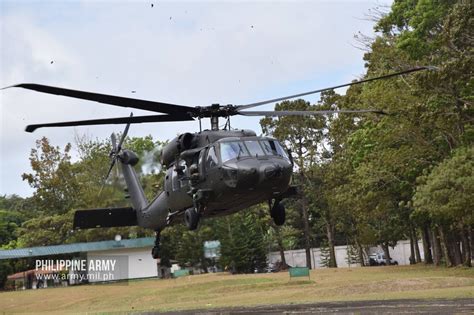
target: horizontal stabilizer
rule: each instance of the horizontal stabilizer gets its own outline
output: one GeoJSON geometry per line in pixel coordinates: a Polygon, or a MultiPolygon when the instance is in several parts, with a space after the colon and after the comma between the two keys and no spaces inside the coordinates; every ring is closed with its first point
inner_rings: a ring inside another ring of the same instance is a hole
{"type": "Polygon", "coordinates": [[[74,215],[74,229],[83,229],[103,227],[114,227],[133,226],[137,225],[136,213],[134,209],[130,207],[123,208],[108,208],[85,210],[77,210],[74,215]]]}

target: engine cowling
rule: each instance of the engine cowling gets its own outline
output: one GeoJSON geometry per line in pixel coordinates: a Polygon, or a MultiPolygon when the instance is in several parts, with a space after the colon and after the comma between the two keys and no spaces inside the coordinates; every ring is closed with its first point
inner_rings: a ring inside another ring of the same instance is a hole
{"type": "Polygon", "coordinates": [[[195,136],[190,133],[183,133],[177,137],[172,140],[162,149],[161,156],[160,160],[162,165],[167,167],[176,161],[180,154],[182,152],[186,150],[191,149],[195,147],[195,136]]]}

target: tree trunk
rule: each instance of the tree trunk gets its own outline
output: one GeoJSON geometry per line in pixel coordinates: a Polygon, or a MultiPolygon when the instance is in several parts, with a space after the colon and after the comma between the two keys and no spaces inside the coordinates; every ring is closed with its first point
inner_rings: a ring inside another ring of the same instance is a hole
{"type": "Polygon", "coordinates": [[[416,263],[420,263],[422,262],[420,252],[418,241],[418,237],[415,229],[412,226],[412,230],[414,242],[415,251],[416,263]]]}
{"type": "Polygon", "coordinates": [[[391,259],[390,254],[389,247],[388,243],[382,243],[382,247],[384,252],[385,257],[386,265],[390,265],[390,261],[391,259]]]}
{"type": "Polygon", "coordinates": [[[302,200],[302,209],[304,229],[305,243],[306,263],[307,268],[312,269],[311,260],[311,249],[309,221],[309,220],[306,196],[305,198],[303,195],[302,200]]]}
{"type": "Polygon", "coordinates": [[[356,245],[358,250],[358,254],[359,262],[362,268],[364,265],[365,267],[364,252],[363,248],[358,241],[356,241],[356,245]]]}
{"type": "Polygon", "coordinates": [[[424,255],[424,263],[427,264],[433,264],[433,259],[431,251],[431,247],[429,233],[428,226],[426,225],[424,225],[421,230],[422,234],[423,247],[424,255]]]}
{"type": "Polygon", "coordinates": [[[276,226],[273,226],[273,227],[275,231],[278,247],[280,255],[281,263],[280,269],[281,267],[283,270],[287,269],[287,265],[285,256],[283,244],[283,240],[281,234],[280,227],[276,226]]]}
{"type": "Polygon", "coordinates": [[[330,222],[329,220],[326,220],[326,229],[328,241],[330,258],[329,263],[329,268],[337,268],[337,265],[335,251],[334,229],[334,227],[330,222]]]}
{"type": "Polygon", "coordinates": [[[438,230],[440,237],[440,243],[442,252],[445,259],[446,265],[448,267],[452,267],[453,265],[453,263],[451,257],[449,253],[448,246],[448,242],[442,227],[440,226],[439,225],[438,230]]]}
{"type": "Polygon", "coordinates": [[[410,255],[409,259],[410,265],[412,265],[416,263],[415,258],[415,253],[414,242],[415,242],[413,234],[413,231],[410,227],[410,234],[409,232],[410,240],[410,255]]]}
{"type": "MultiPolygon", "coordinates": [[[[311,249],[309,221],[308,208],[308,203],[306,198],[307,197],[303,195],[301,199],[301,209],[303,220],[304,231],[305,241],[306,265],[310,269],[312,269],[311,260],[311,249]]],[[[304,185],[305,179],[303,172],[304,168],[303,140],[303,137],[300,135],[298,142],[298,165],[300,174],[299,175],[301,185],[304,185]]]]}
{"type": "Polygon", "coordinates": [[[432,226],[430,236],[431,234],[431,242],[433,245],[433,264],[434,262],[435,266],[439,266],[441,261],[441,257],[442,253],[441,249],[440,240],[439,240],[437,231],[436,227],[433,227],[432,226]]]}
{"type": "Polygon", "coordinates": [[[468,229],[468,233],[470,241],[471,255],[471,260],[474,259],[474,230],[471,225],[466,228],[468,229]]]}
{"type": "Polygon", "coordinates": [[[472,250],[470,244],[469,238],[469,234],[466,228],[462,227],[460,234],[462,243],[464,257],[463,258],[463,265],[467,267],[472,267],[471,258],[471,252],[472,250]]]}
{"type": "Polygon", "coordinates": [[[461,255],[460,244],[458,241],[457,235],[453,234],[455,235],[451,235],[450,240],[450,247],[452,248],[453,262],[455,266],[461,265],[462,263],[462,259],[461,255]]]}

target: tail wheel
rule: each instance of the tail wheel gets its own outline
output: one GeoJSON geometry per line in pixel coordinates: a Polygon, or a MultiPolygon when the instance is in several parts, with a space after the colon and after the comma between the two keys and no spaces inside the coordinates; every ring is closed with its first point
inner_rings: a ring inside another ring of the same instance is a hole
{"type": "Polygon", "coordinates": [[[278,226],[280,226],[284,224],[286,216],[286,213],[284,205],[280,203],[275,203],[270,212],[270,214],[273,219],[274,223],[278,226]]]}
{"type": "Polygon", "coordinates": [[[199,221],[199,215],[195,209],[194,208],[190,208],[186,210],[184,215],[185,223],[189,230],[194,230],[197,228],[199,221]]]}

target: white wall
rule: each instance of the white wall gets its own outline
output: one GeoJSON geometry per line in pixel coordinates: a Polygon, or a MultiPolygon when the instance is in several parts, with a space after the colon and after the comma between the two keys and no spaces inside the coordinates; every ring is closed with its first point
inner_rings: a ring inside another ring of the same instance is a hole
{"type": "MultiPolygon", "coordinates": [[[[410,249],[410,240],[404,240],[398,242],[394,248],[390,248],[390,256],[399,263],[399,265],[409,265],[410,249]]],[[[285,251],[285,259],[287,264],[296,267],[306,267],[306,257],[304,249],[299,249],[297,250],[293,250],[285,251]]],[[[347,260],[347,246],[335,246],[336,260],[338,267],[359,267],[359,264],[352,264],[349,266],[347,260]]],[[[319,248],[311,248],[311,262],[312,268],[322,268],[321,261],[321,252],[319,248]]],[[[268,256],[269,263],[273,264],[281,260],[279,252],[271,252],[268,256]]],[[[369,251],[370,253],[383,252],[382,247],[372,247],[369,251]]],[[[423,248],[422,242],[419,241],[420,254],[422,259],[424,259],[423,248]]]]}
{"type": "MultiPolygon", "coordinates": [[[[116,249],[112,250],[88,252],[87,255],[88,262],[92,259],[100,259],[104,257],[110,258],[112,256],[117,256],[124,257],[123,260],[118,258],[117,263],[119,264],[118,269],[119,269],[117,275],[119,279],[114,280],[124,279],[145,278],[158,276],[157,261],[151,257],[151,247],[147,247],[145,248],[123,249],[116,249]],[[126,264],[120,266],[120,261],[125,261],[126,264]]],[[[102,280],[90,280],[90,282],[96,282],[102,280]]]]}
{"type": "MultiPolygon", "coordinates": [[[[399,241],[395,247],[392,249],[390,246],[390,254],[391,258],[395,260],[401,265],[407,265],[411,262],[409,262],[410,252],[410,241],[408,240],[402,240],[404,241],[399,241]]],[[[420,253],[421,259],[423,260],[424,258],[423,245],[421,241],[418,242],[420,253]]],[[[379,246],[370,249],[374,252],[383,252],[383,249],[379,246]]]]}

